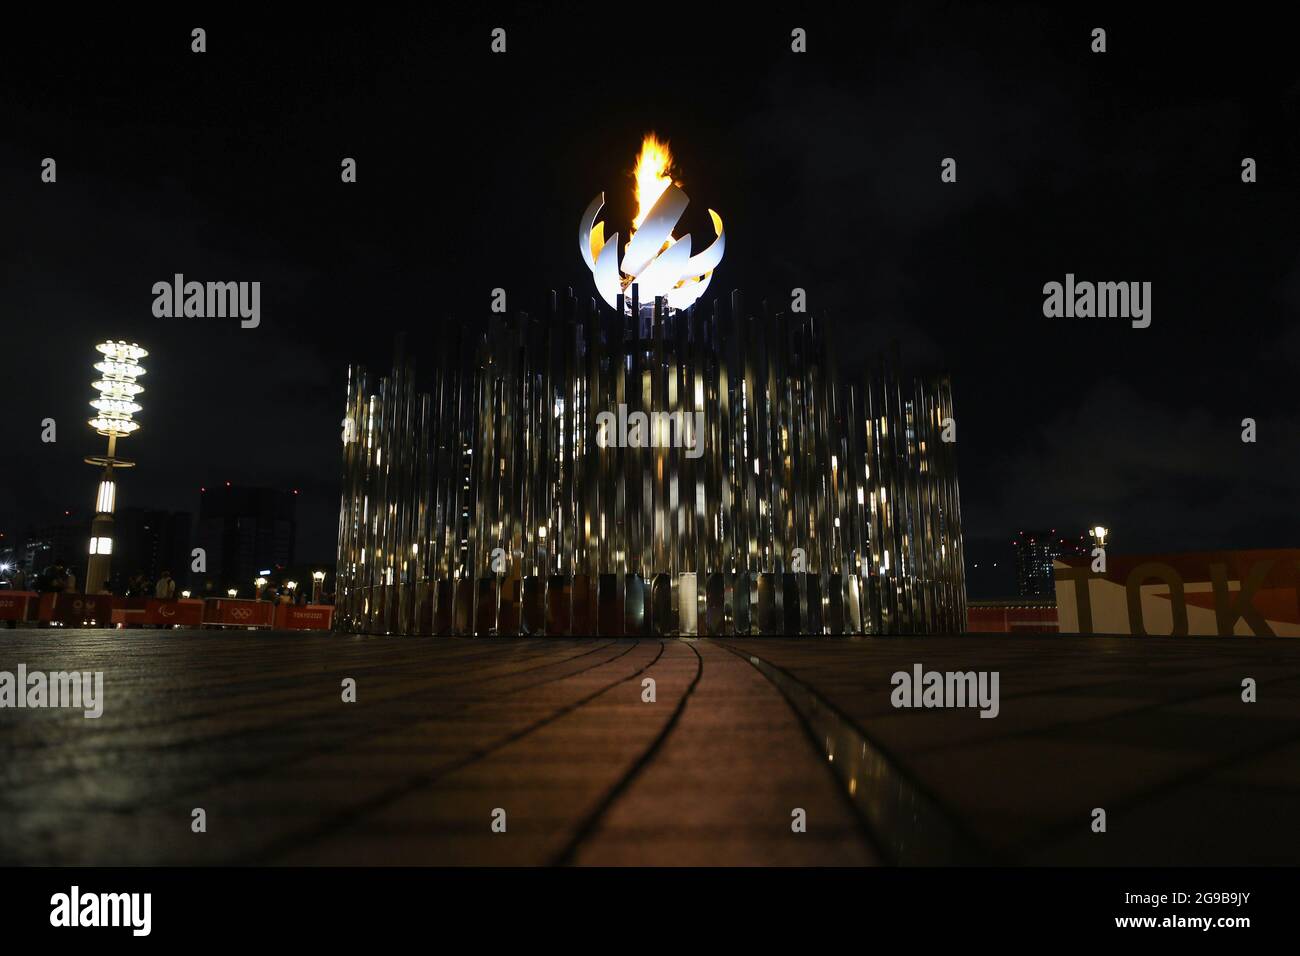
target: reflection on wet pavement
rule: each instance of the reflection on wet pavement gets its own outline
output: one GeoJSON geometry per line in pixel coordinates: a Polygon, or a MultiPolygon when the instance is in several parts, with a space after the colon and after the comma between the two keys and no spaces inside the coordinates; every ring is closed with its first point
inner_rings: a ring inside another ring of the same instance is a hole
{"type": "Polygon", "coordinates": [[[935,802],[924,793],[852,724],[817,694],[785,672],[754,655],[746,655],[750,663],[768,678],[782,693],[806,723],[810,733],[845,788],[850,799],[865,818],[881,853],[891,862],[906,865],[976,864],[994,862],[987,851],[981,850],[935,802]]]}

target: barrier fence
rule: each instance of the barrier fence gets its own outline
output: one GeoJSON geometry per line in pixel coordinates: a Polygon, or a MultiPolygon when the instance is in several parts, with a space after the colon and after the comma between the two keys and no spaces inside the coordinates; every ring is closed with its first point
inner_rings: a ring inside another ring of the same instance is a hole
{"type": "Polygon", "coordinates": [[[1054,601],[988,602],[972,601],[967,606],[967,630],[971,632],[992,633],[1059,633],[1058,611],[1054,601]]]}
{"type": "Polygon", "coordinates": [[[286,630],[331,630],[334,606],[273,604],[265,601],[220,599],[184,599],[122,598],[105,595],[38,594],[34,592],[0,591],[0,622],[41,626],[86,627],[220,627],[286,630]]]}

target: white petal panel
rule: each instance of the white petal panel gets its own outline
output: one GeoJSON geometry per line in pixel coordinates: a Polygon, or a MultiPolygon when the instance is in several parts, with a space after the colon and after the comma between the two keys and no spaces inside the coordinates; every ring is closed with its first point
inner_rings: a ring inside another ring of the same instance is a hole
{"type": "Polygon", "coordinates": [[[664,296],[677,284],[690,257],[691,249],[691,238],[688,234],[651,261],[644,271],[633,279],[638,286],[639,301],[649,303],[657,296],[664,296]]]}
{"type": "Polygon", "coordinates": [[[591,234],[595,220],[604,204],[604,194],[602,190],[591,202],[581,218],[579,228],[579,249],[589,269],[594,271],[595,265],[591,249],[591,234]]]}
{"type": "Polygon", "coordinates": [[[617,308],[617,296],[621,290],[621,279],[617,264],[617,255],[620,237],[615,232],[602,249],[594,264],[594,275],[597,291],[611,308],[617,308]]]}
{"type": "Polygon", "coordinates": [[[695,303],[708,288],[713,274],[725,251],[725,232],[721,217],[712,209],[708,210],[716,233],[713,243],[692,257],[692,235],[685,236],[665,248],[680,217],[690,202],[689,198],[678,186],[670,185],[658,199],[629,243],[620,269],[619,260],[619,233],[605,239],[605,223],[595,222],[604,205],[604,192],[596,195],[581,218],[579,232],[579,248],[594,277],[597,290],[608,306],[615,307],[626,280],[635,279],[640,301],[647,304],[662,295],[671,309],[684,309],[695,303]]]}
{"type": "Polygon", "coordinates": [[[684,309],[695,303],[709,286],[713,274],[711,271],[698,281],[694,282],[689,281],[679,288],[671,290],[667,296],[667,305],[673,309],[684,309]]]}
{"type": "Polygon", "coordinates": [[[725,235],[722,221],[720,217],[713,209],[708,210],[714,225],[716,237],[713,243],[689,261],[685,270],[680,278],[701,276],[715,269],[722,259],[725,248],[725,235]]]}
{"type": "Polygon", "coordinates": [[[656,202],[631,240],[622,263],[623,273],[630,275],[639,275],[664,245],[690,201],[687,196],[680,188],[670,184],[656,202]]]}

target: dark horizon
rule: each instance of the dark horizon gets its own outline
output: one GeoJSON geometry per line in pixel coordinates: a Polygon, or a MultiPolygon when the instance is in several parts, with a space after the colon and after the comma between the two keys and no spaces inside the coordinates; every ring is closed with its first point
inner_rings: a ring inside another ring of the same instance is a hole
{"type": "Polygon", "coordinates": [[[613,222],[631,216],[630,169],[642,136],[651,129],[670,141],[690,203],[681,230],[703,233],[709,206],[726,221],[727,253],[706,299],[738,290],[779,310],[797,286],[826,321],[843,369],[856,373],[897,340],[907,367],[952,377],[968,584],[972,598],[1014,594],[1013,538],[1020,529],[1110,527],[1119,553],[1296,546],[1300,533],[1291,493],[1300,474],[1300,441],[1288,387],[1300,361],[1300,260],[1294,240],[1300,82],[1288,71],[1284,36],[1206,19],[1173,23],[1125,13],[935,6],[874,15],[867,30],[809,17],[695,25],[686,37],[638,28],[654,68],[618,52],[619,26],[563,7],[471,20],[420,15],[347,25],[167,15],[142,22],[26,24],[21,17],[0,41],[0,100],[10,121],[0,139],[0,202],[6,226],[1,292],[8,400],[0,522],[9,542],[68,509],[89,519],[96,476],[80,459],[103,449],[86,422],[95,342],[123,337],[149,348],[140,432],[120,448],[140,465],[122,477],[118,505],[198,512],[199,487],[220,480],[298,490],[299,560],[331,560],[337,533],[345,368],[352,361],[385,371],[399,331],[426,370],[452,321],[480,322],[494,287],[506,288],[510,309],[543,314],[548,289],[596,294],[575,246],[578,217],[594,194],[604,189],[613,222]],[[178,273],[200,281],[261,281],[261,327],[241,330],[238,319],[155,319],[151,286],[178,273]],[[1070,274],[1091,281],[1151,281],[1152,327],[1134,330],[1125,319],[1045,319],[1042,286],[1070,274]],[[809,53],[790,53],[791,27],[808,29],[809,53]],[[507,28],[508,53],[489,53],[491,27],[507,28]],[[1093,26],[1108,29],[1108,53],[1088,51],[1093,26]],[[208,53],[190,53],[191,27],[208,30],[208,53]],[[339,182],[341,158],[357,158],[358,183],[339,182]],[[940,183],[940,160],[957,159],[958,182],[940,183]],[[58,160],[57,184],[39,181],[44,156],[58,160]],[[58,421],[58,443],[41,444],[41,420],[58,421]],[[1257,420],[1258,443],[1240,441],[1242,418],[1257,420]],[[1255,158],[1259,182],[1242,184],[1240,162],[1255,158]]]}

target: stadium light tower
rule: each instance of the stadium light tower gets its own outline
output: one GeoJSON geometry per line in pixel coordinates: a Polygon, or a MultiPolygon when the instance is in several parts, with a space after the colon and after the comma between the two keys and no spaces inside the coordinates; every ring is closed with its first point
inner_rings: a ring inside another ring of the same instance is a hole
{"type": "Polygon", "coordinates": [[[100,394],[89,403],[97,412],[87,423],[108,440],[106,455],[85,458],[85,462],[102,468],[90,538],[85,594],[94,594],[102,590],[109,578],[113,545],[113,516],[116,498],[115,469],[132,467],[135,463],[116,457],[116,440],[134,433],[141,426],[131,417],[142,409],[136,400],[143,388],[137,381],[146,371],[138,362],[149,354],[137,344],[108,341],[95,346],[103,358],[93,366],[102,376],[91,384],[100,394]]]}

